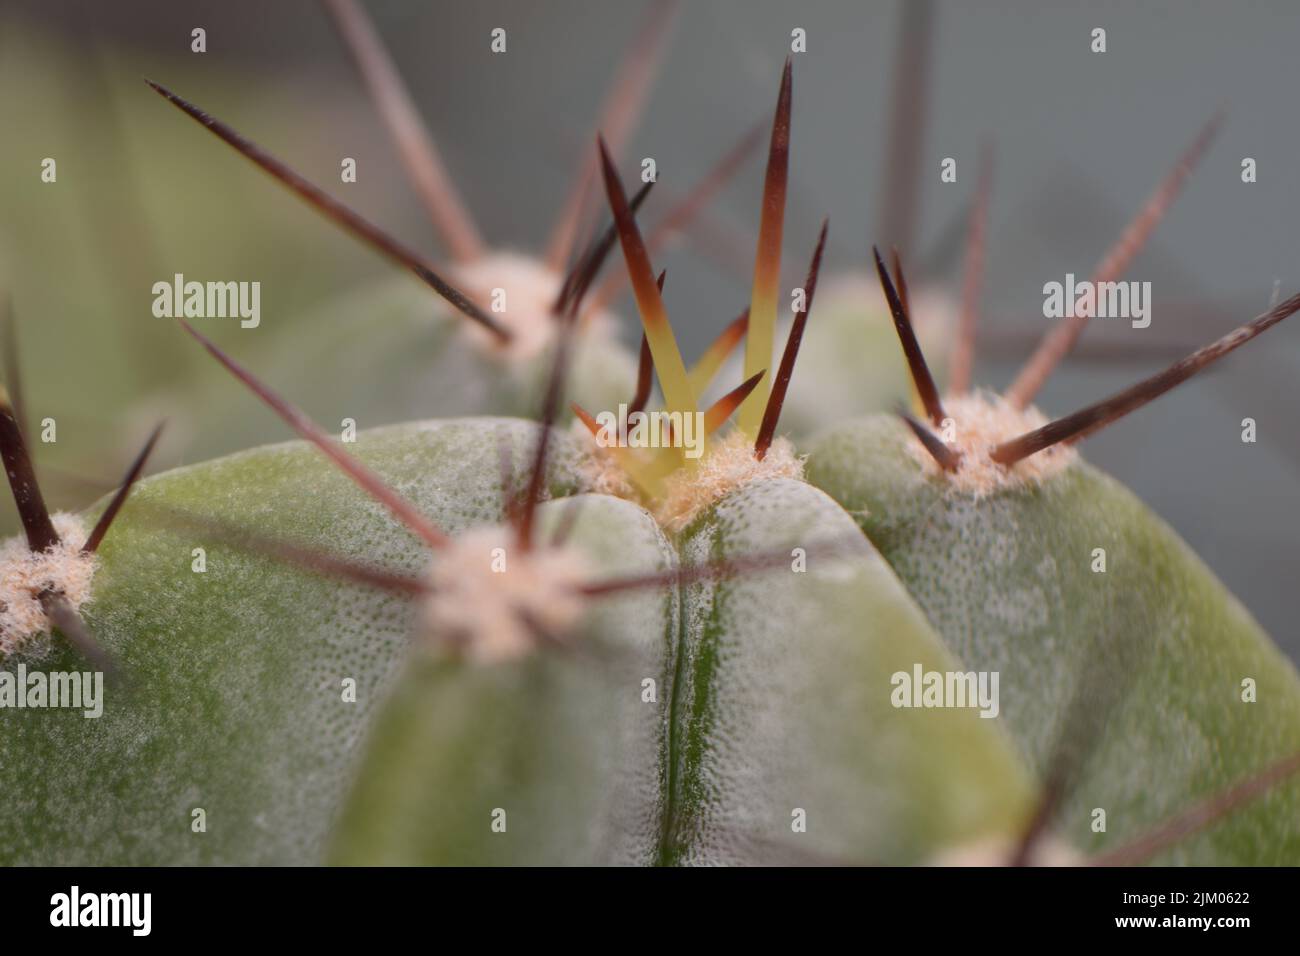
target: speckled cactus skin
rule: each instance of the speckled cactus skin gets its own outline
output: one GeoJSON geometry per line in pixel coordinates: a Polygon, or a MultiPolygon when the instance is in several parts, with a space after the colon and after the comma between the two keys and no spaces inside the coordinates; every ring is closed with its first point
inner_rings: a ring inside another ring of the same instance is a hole
{"type": "MultiPolygon", "coordinates": [[[[1100,685],[1123,685],[1113,713],[1085,730],[1092,753],[1062,818],[1063,836],[1093,852],[1124,841],[1187,804],[1300,748],[1300,677],[1250,615],[1173,531],[1116,481],[1079,459],[1039,487],[1000,492],[980,500],[924,473],[906,444],[915,440],[899,421],[882,416],[835,425],[811,444],[808,477],[849,510],[907,586],[954,653],[967,667],[1001,671],[1006,724],[1036,774],[1044,773],[1066,706],[1086,679],[1100,685]],[[1107,809],[1108,832],[1091,833],[1089,812],[1097,806],[1107,809]],[[1106,573],[1092,572],[1093,548],[1106,549],[1106,573]],[[1245,677],[1258,683],[1257,702],[1241,700],[1245,677]]],[[[1182,864],[1290,865],[1300,859],[1300,784],[1289,782],[1212,829],[1172,848],[1159,862],[1182,864]]]]}
{"type": "MultiPolygon", "coordinates": [[[[392,595],[319,577],[191,530],[168,531],[152,507],[160,504],[404,571],[419,572],[426,557],[418,543],[308,445],[295,442],[270,446],[146,479],[104,543],[92,601],[83,608],[88,625],[130,679],[107,689],[103,717],[85,720],[78,710],[5,711],[0,764],[15,771],[0,803],[0,860],[8,864],[319,863],[365,729],[408,651],[414,625],[410,605],[392,595]],[[206,573],[192,572],[193,547],[206,548],[206,573]],[[191,832],[193,809],[206,810],[207,833],[191,832]],[[343,703],[343,679],[356,679],[356,703],[343,703]]],[[[538,426],[499,418],[416,423],[363,433],[356,452],[448,531],[500,520],[499,439],[512,443],[520,472],[538,426]]],[[[550,487],[558,494],[575,489],[574,450],[557,435],[550,487]]],[[[84,670],[85,661],[61,643],[28,664],[50,670],[84,670]]]]}
{"type": "MultiPolygon", "coordinates": [[[[857,535],[849,552],[810,560],[808,573],[772,572],[625,595],[588,611],[574,653],[541,650],[518,662],[477,665],[410,643],[418,622],[404,600],[319,577],[146,519],[152,503],[212,515],[389,568],[419,573],[427,552],[304,443],[270,446],[148,479],[106,546],[86,619],[131,677],[98,721],[59,711],[25,712],[3,740],[5,765],[47,768],[10,786],[0,817],[6,863],[673,863],[927,862],[978,844],[1010,842],[1028,816],[1049,749],[1100,632],[1121,626],[1125,641],[1150,642],[1134,672],[1063,815],[1060,839],[1080,853],[1105,849],[1298,744],[1300,681],[1250,617],[1173,534],[1116,483],[1080,462],[1035,489],[970,501],[925,478],[900,426],[884,417],[841,426],[814,443],[807,475],[830,494],[794,479],[761,480],[723,498],[672,541],[637,504],[589,495],[571,539],[606,574],[628,573],[857,535]],[[986,720],[970,709],[893,710],[888,675],[918,663],[929,669],[1000,670],[1003,719],[986,720]],[[1091,834],[1085,821],[1095,805],[1108,809],[1109,833],[1091,834]],[[1095,546],[1108,548],[1107,575],[1086,570],[1095,546]],[[1259,681],[1259,703],[1239,701],[1241,676],[1259,681]],[[207,573],[190,570],[192,546],[207,546],[207,573]],[[489,829],[495,808],[506,810],[508,838],[489,829]],[[342,678],[357,679],[357,703],[341,702],[342,678]],[[795,836],[789,824],[796,808],[807,812],[808,831],[795,836]],[[206,811],[206,833],[190,832],[193,809],[206,811]],[[645,676],[658,684],[653,703],[639,696],[645,676]]],[[[499,444],[506,437],[520,463],[537,426],[505,419],[461,419],[363,431],[356,452],[449,533],[500,521],[499,444]]],[[[1296,788],[1287,785],[1166,855],[1174,862],[1278,863],[1296,859],[1296,788]]],[[[562,497],[583,487],[579,446],[557,433],[549,489],[562,497]]],[[[77,655],[57,645],[40,663],[49,670],[81,667],[77,655]]],[[[544,529],[568,501],[542,507],[544,529]]]]}
{"type": "MultiPolygon", "coordinates": [[[[518,660],[487,667],[433,651],[411,655],[371,733],[371,743],[332,846],[331,860],[347,864],[650,864],[657,854],[664,802],[662,787],[678,597],[666,588],[624,595],[589,609],[572,652],[530,654],[518,660]],[[503,812],[504,831],[495,832],[490,825],[494,809],[503,812]],[[655,681],[654,700],[644,701],[642,680],[655,681]]],[[[575,503],[580,509],[569,540],[604,574],[634,574],[668,569],[675,561],[673,548],[650,516],[634,504],[608,496],[585,495],[573,500],[550,502],[539,509],[540,531],[550,533],[565,508],[575,503]]]]}
{"type": "MultiPolygon", "coordinates": [[[[953,670],[956,663],[880,555],[864,540],[833,558],[810,556],[810,570],[701,583],[686,588],[675,714],[670,814],[663,863],[924,863],[951,848],[1012,834],[1029,810],[1032,788],[997,723],[969,709],[901,710],[890,706],[890,676],[920,663],[926,670],[953,670]],[[790,815],[796,806],[807,812],[807,833],[794,834],[790,815]]],[[[690,558],[808,548],[810,542],[852,540],[853,520],[825,494],[803,482],[775,479],[756,482],[718,502],[684,533],[681,549],[690,558]]]]}
{"type": "MultiPolygon", "coordinates": [[[[26,711],[2,744],[5,765],[47,768],[13,785],[0,813],[5,862],[129,864],[190,863],[738,863],[830,856],[860,862],[918,862],[978,839],[1009,834],[1026,811],[1031,789],[1001,728],[969,711],[898,712],[888,706],[888,673],[917,661],[938,667],[952,662],[915,604],[864,538],[847,555],[809,556],[809,572],[629,593],[589,609],[572,652],[541,649],[519,661],[478,665],[410,640],[419,623],[404,600],[329,580],[147,518],[159,504],[198,515],[239,515],[239,524],[395,570],[419,573],[427,556],[418,544],[307,445],[287,442],[147,479],[105,550],[86,620],[130,677],[96,721],[63,711],[26,711]],[[813,819],[807,841],[786,836],[796,806],[813,819]],[[506,809],[508,838],[489,829],[492,810],[506,809]],[[192,572],[190,550],[206,547],[207,572],[192,572]],[[357,680],[357,703],[342,702],[341,681],[357,680]],[[206,813],[206,833],[190,831],[195,808],[206,813]],[[641,699],[646,676],[658,683],[655,702],[641,699]],[[826,698],[826,709],[808,710],[809,695],[826,698]],[[847,665],[856,678],[835,691],[847,665]]],[[[801,545],[857,531],[831,499],[799,481],[758,482],[722,502],[674,544],[641,507],[621,499],[587,495],[571,539],[604,575],[657,570],[692,556],[801,545]]],[[[498,447],[504,436],[520,461],[537,426],[502,418],[409,424],[362,433],[356,453],[450,533],[501,520],[498,447]]],[[[577,449],[559,434],[548,486],[560,496],[581,488],[577,449]]],[[[56,648],[40,666],[75,670],[76,654],[56,648]]],[[[542,507],[543,531],[570,502],[562,499],[542,507]]]]}
{"type": "Polygon", "coordinates": [[[845,553],[809,557],[808,572],[774,571],[749,581],[727,580],[618,599],[589,615],[579,651],[568,657],[540,654],[494,670],[423,657],[413,660],[373,730],[372,744],[336,839],[333,862],[356,864],[469,863],[710,864],[833,862],[921,862],[982,839],[1008,838],[1030,808],[1029,780],[999,728],[970,711],[901,712],[888,704],[889,674],[917,662],[936,667],[953,663],[897,579],[836,504],[803,482],[777,479],[757,482],[720,502],[673,546],[643,510],[619,499],[592,496],[574,534],[592,556],[619,573],[651,570],[679,560],[787,548],[811,541],[858,539],[845,553]],[[493,833],[488,824],[494,809],[506,812],[506,831],[493,833]],[[796,834],[790,826],[796,809],[808,815],[808,831],[796,834]],[[656,702],[641,699],[644,676],[657,681],[656,702]]]}

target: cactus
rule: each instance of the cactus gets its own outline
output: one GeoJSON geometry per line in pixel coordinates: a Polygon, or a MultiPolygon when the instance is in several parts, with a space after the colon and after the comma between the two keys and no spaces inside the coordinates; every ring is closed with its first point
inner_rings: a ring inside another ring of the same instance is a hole
{"type": "MultiPolygon", "coordinates": [[[[839,507],[788,472],[798,464],[772,437],[788,374],[777,379],[753,450],[740,430],[710,449],[697,466],[682,463],[672,448],[635,463],[629,453],[618,457],[667,530],[675,532],[678,594],[652,609],[602,608],[599,635],[580,633],[574,646],[624,651],[580,684],[569,671],[593,662],[557,661],[533,653],[504,675],[482,675],[469,664],[419,662],[375,726],[373,743],[341,827],[334,860],[349,863],[475,862],[712,863],[840,858],[918,863],[983,841],[1008,841],[1031,806],[1023,772],[998,732],[969,711],[904,716],[868,687],[883,687],[900,666],[953,664],[908,595],[839,507]],[[747,579],[738,565],[799,561],[799,548],[814,549],[812,572],[747,579]],[[648,675],[662,696],[637,699],[638,679],[648,675]],[[626,780],[642,779],[642,799],[622,799],[626,780]],[[853,547],[827,554],[815,544],[847,540],[853,547]],[[861,691],[836,691],[845,668],[861,691]],[[692,575],[714,560],[731,574],[692,575]],[[791,633],[807,635],[797,654],[789,646],[791,633]],[[639,742],[611,750],[623,732],[639,742]],[[589,758],[561,775],[554,767],[589,758]],[[816,821],[811,838],[800,838],[809,819],[816,821]],[[828,702],[824,709],[804,706],[813,697],[828,702]],[[431,801],[446,811],[429,815],[431,801]]],[[[693,398],[638,231],[607,154],[602,168],[652,351],[675,412],[694,413],[693,398]]],[[[644,511],[586,508],[610,562],[611,540],[620,541],[623,561],[644,550],[657,557],[670,545],[644,511]]],[[[789,126],[790,76],[788,64],[774,131],[769,183],[783,181],[781,140],[789,126]]],[[[824,228],[805,284],[810,308],[825,237],[824,228]]],[[[753,376],[723,404],[741,409],[759,379],[753,376]]],[[[786,351],[792,365],[799,334],[786,351]]]]}
{"type": "MultiPolygon", "coordinates": [[[[140,480],[156,431],[115,495],[81,517],[46,513],[14,408],[0,401],[0,445],[26,535],[0,549],[3,661],[44,673],[83,670],[82,659],[115,676],[102,717],[35,708],[17,715],[0,744],[0,763],[20,770],[0,810],[0,857],[22,863],[855,863],[1292,862],[1299,857],[1300,679],[1240,606],[1172,533],[1115,482],[1083,464],[1069,444],[1136,408],[1300,309],[1299,295],[1149,381],[1055,423],[1028,406],[1045,374],[1082,330],[1075,320],[1053,334],[1005,399],[960,388],[942,399],[914,332],[900,258],[876,271],[922,407],[939,434],[907,415],[836,423],[802,455],[778,430],[814,301],[828,227],[822,226],[777,370],[772,374],[792,103],[791,63],[787,60],[772,125],[750,307],[688,368],[668,320],[663,283],[603,138],[594,159],[614,220],[568,273],[536,371],[492,395],[542,393],[538,421],[477,416],[362,429],[351,451],[188,324],[185,330],[301,437],[140,480]],[[605,408],[572,401],[573,428],[557,425],[581,372],[588,292],[617,240],[644,329],[634,391],[629,363],[617,397],[644,411],[656,376],[670,423],[662,448],[613,442],[605,408]],[[909,677],[1002,675],[1006,692],[985,709],[903,703],[909,677]],[[742,382],[702,409],[709,384],[743,338],[742,382]]],[[[495,320],[451,282],[214,118],[155,84],[158,92],[327,212],[407,265],[489,335],[502,336],[495,320]]],[[[969,358],[974,321],[966,321],[952,355],[969,358]]]]}
{"type": "MultiPolygon", "coordinates": [[[[1249,615],[1178,537],[1119,484],[1082,461],[1073,444],[1165,392],[1300,309],[1298,295],[1164,371],[1105,401],[1050,423],[1030,402],[1049,370],[1087,322],[1085,312],[1055,328],[1004,398],[988,392],[950,394],[941,399],[911,328],[906,304],[877,254],[877,266],[926,415],[942,437],[917,419],[880,416],[833,425],[810,445],[809,478],[856,516],[961,661],[978,670],[1000,671],[1007,687],[1007,723],[1021,751],[1050,794],[1042,810],[1079,844],[1104,852],[1156,823],[1187,799],[1300,750],[1300,676],[1249,615]],[[1089,831],[1098,809],[1110,820],[1104,832],[1089,831]]],[[[1180,863],[1279,864],[1300,859],[1300,784],[1290,783],[1204,835],[1178,843],[1163,860],[1180,863]]]]}
{"type": "MultiPolygon", "coordinates": [[[[142,480],[100,548],[89,600],[80,607],[86,626],[122,677],[107,687],[102,717],[90,721],[74,710],[8,712],[2,753],[5,767],[28,769],[9,785],[0,824],[4,862],[60,864],[300,863],[316,861],[342,790],[340,777],[406,646],[411,623],[400,594],[305,573],[281,555],[288,541],[360,567],[417,567],[419,547],[380,510],[358,507],[350,485],[309,447],[298,443],[270,446],[142,480]],[[235,516],[282,549],[267,555],[249,547],[248,536],[220,532],[235,516]],[[207,832],[192,831],[199,809],[207,832]]],[[[521,421],[484,419],[415,423],[365,432],[357,453],[449,531],[499,518],[499,500],[492,495],[502,440],[523,448],[537,427],[521,421]]],[[[77,649],[38,638],[5,660],[5,670],[84,671],[77,649]]],[[[549,478],[556,493],[577,486],[567,440],[558,435],[549,478]]]]}

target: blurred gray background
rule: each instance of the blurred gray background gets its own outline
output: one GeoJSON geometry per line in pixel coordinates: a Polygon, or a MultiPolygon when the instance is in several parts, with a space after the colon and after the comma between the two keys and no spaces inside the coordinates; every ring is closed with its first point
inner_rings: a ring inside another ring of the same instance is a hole
{"type": "MultiPolygon", "coordinates": [[[[932,249],[966,207],[983,138],[997,153],[977,381],[1002,388],[1043,329],[1041,284],[1072,271],[1082,278],[1217,106],[1227,106],[1227,123],[1154,239],[1126,275],[1154,283],[1153,327],[1093,322],[1081,353],[1056,374],[1039,401],[1048,413],[1065,413],[1124,386],[1265,310],[1277,280],[1283,296],[1300,290],[1300,128],[1295,121],[1299,72],[1300,4],[1284,2],[937,2],[933,23],[928,107],[911,104],[923,127],[917,255],[932,249]],[[959,183],[939,183],[939,161],[958,159],[959,183]],[[1258,162],[1258,182],[1240,182],[1240,161],[1249,155],[1258,162]],[[1107,53],[1089,52],[1093,27],[1107,30],[1107,53]]],[[[349,201],[418,247],[434,253],[437,244],[329,22],[315,2],[9,2],[0,3],[0,102],[9,103],[5,150],[28,141],[38,157],[55,127],[66,150],[93,157],[111,226],[94,255],[111,259],[132,219],[131,189],[148,191],[172,155],[166,138],[141,146],[130,126],[132,111],[158,110],[138,77],[149,75],[200,101],[319,181],[335,181],[338,155],[355,155],[367,171],[349,201]],[[208,30],[208,54],[188,52],[192,27],[208,30]]],[[[695,0],[679,12],[662,72],[627,156],[653,155],[668,189],[688,188],[753,121],[769,116],[793,27],[807,30],[808,51],[795,57],[792,179],[785,248],[788,271],[801,269],[821,217],[832,217],[826,270],[864,269],[879,224],[899,2],[695,0]]],[[[518,0],[372,2],[366,4],[407,79],[467,203],[489,241],[535,249],[543,242],[620,56],[645,14],[643,3],[518,0]],[[489,30],[507,28],[508,54],[489,53],[489,30]]],[[[1129,485],[1184,536],[1293,656],[1300,659],[1296,588],[1300,555],[1300,321],[1294,319],[1085,445],[1085,456],[1129,485]],[[1240,442],[1240,420],[1258,421],[1259,443],[1240,442]]],[[[211,171],[256,203],[244,225],[192,221],[205,253],[250,254],[247,236],[259,234],[301,259],[267,314],[323,300],[387,265],[331,230],[236,158],[211,145],[211,171]]],[[[677,323],[685,348],[695,351],[748,297],[748,278],[729,261],[751,257],[763,163],[752,159],[710,213],[715,256],[686,244],[667,258],[669,297],[719,321],[677,323]]],[[[49,353],[69,332],[54,317],[28,337],[28,379],[56,404],[71,383],[49,353]]],[[[80,307],[28,272],[8,275],[17,299],[57,317],[80,307]]],[[[187,180],[163,183],[165,209],[184,219],[187,200],[215,186],[190,168],[187,180]]],[[[27,248],[40,228],[0,202],[11,249],[27,248]]],[[[199,139],[165,115],[180,150],[199,139]]],[[[130,383],[104,383],[100,397],[130,398],[130,383]]],[[[195,240],[179,225],[154,242],[195,240]]],[[[185,364],[154,358],[179,377],[185,364]]]]}

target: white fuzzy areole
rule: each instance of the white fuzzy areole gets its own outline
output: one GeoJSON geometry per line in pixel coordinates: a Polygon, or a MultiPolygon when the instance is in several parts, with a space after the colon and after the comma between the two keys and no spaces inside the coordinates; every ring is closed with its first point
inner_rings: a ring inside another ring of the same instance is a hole
{"type": "MultiPolygon", "coordinates": [[[[990,837],[942,851],[929,863],[933,866],[948,867],[991,867],[1008,866],[1018,847],[1014,841],[1000,837],[990,837]]],[[[1079,866],[1084,863],[1084,857],[1072,847],[1056,838],[1046,838],[1039,841],[1029,855],[1028,866],[1055,867],[1079,866]]]]}
{"type": "Polygon", "coordinates": [[[586,451],[578,465],[586,489],[592,493],[608,495],[640,503],[642,498],[622,467],[609,449],[601,446],[582,421],[575,419],[571,424],[570,430],[574,438],[582,444],[586,451]]]}
{"type": "MultiPolygon", "coordinates": [[[[550,310],[562,286],[564,277],[533,257],[515,252],[491,252],[482,258],[454,267],[450,279],[482,305],[489,315],[512,334],[507,343],[472,320],[463,323],[464,333],[485,351],[510,362],[524,362],[534,358],[552,345],[559,325],[550,310]],[[504,290],[505,310],[500,312],[492,311],[494,289],[504,290]]],[[[607,312],[603,311],[584,317],[583,334],[607,335],[612,325],[607,312]]]]}
{"type": "Polygon", "coordinates": [[[1047,424],[1049,419],[1033,405],[1021,411],[994,393],[983,391],[943,398],[943,407],[955,427],[949,447],[962,453],[956,472],[945,472],[917,439],[908,441],[909,451],[927,473],[942,478],[953,488],[980,498],[1002,491],[1040,484],[1068,467],[1078,459],[1078,452],[1068,444],[1057,444],[1008,466],[993,461],[988,455],[994,447],[1047,424]]]}
{"type": "Polygon", "coordinates": [[[770,478],[802,479],[805,458],[796,454],[790,441],[782,437],[775,438],[761,462],[755,457],[751,439],[739,430],[733,430],[724,438],[711,444],[694,468],[683,468],[669,476],[663,500],[653,509],[660,524],[675,533],[685,530],[700,512],[725,496],[755,481],[770,478]]]}
{"type": "Polygon", "coordinates": [[[589,490],[633,501],[649,507],[662,527],[673,533],[681,532],[705,509],[732,492],[752,482],[767,478],[802,479],[805,457],[796,454],[792,443],[784,437],[775,438],[762,462],[755,457],[751,440],[738,430],[733,430],[724,438],[711,442],[702,458],[691,468],[682,467],[668,476],[663,497],[658,501],[645,501],[611,451],[600,446],[582,422],[574,422],[573,432],[585,437],[588,452],[579,467],[589,490]]]}
{"type": "Polygon", "coordinates": [[[533,621],[546,635],[564,636],[574,627],[587,601],[577,587],[590,577],[583,557],[573,548],[549,546],[537,540],[528,552],[519,546],[514,529],[496,526],[473,529],[452,540],[436,557],[429,576],[434,590],[426,602],[425,617],[429,635],[439,643],[449,642],[474,662],[489,664],[518,658],[534,650],[538,636],[526,621],[533,621]]]}
{"type": "Polygon", "coordinates": [[[71,514],[57,513],[51,517],[61,543],[41,552],[31,551],[24,537],[14,536],[0,543],[0,658],[16,652],[33,639],[50,631],[50,623],[38,595],[47,590],[61,592],[75,611],[90,599],[91,582],[98,563],[97,556],[80,551],[88,535],[81,518],[71,514]]]}

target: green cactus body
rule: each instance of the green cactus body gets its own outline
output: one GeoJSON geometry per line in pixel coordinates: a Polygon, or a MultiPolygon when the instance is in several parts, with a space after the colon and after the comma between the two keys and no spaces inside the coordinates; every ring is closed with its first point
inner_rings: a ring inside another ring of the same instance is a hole
{"type": "MultiPolygon", "coordinates": [[[[660,779],[672,677],[671,665],[677,597],[668,585],[592,603],[566,649],[538,648],[513,660],[487,663],[417,647],[373,728],[365,762],[334,841],[333,860],[350,864],[648,864],[656,858],[663,802],[660,779]]],[[[541,506],[538,517],[544,538],[570,506],[579,508],[569,542],[599,576],[633,575],[669,570],[676,554],[651,517],[635,504],[607,496],[589,495],[541,506]]]]}
{"type": "MultiPolygon", "coordinates": [[[[801,481],[761,480],[729,496],[700,518],[680,541],[681,555],[694,564],[811,545],[805,573],[786,567],[631,595],[591,606],[570,652],[541,648],[517,660],[493,665],[416,654],[372,730],[370,748],[336,838],[333,860],[344,863],[591,863],[917,862],[987,840],[1007,840],[1029,809],[1029,780],[999,728],[970,711],[904,711],[890,706],[890,676],[897,671],[955,666],[897,579],[835,502],[801,481]],[[811,542],[844,543],[846,551],[822,555],[811,542]]],[[[606,575],[636,574],[672,566],[677,553],[644,510],[621,500],[590,495],[571,538],[606,575]]],[[[553,502],[551,518],[569,502],[553,502]]]]}
{"type": "MultiPolygon", "coordinates": [[[[123,685],[106,687],[103,716],[88,720],[77,710],[4,710],[0,760],[11,776],[0,810],[0,856],[5,864],[319,863],[368,722],[395,675],[414,628],[410,603],[401,597],[316,576],[192,529],[166,530],[167,508],[210,518],[402,572],[421,572],[428,552],[313,449],[297,442],[258,449],[144,480],[103,545],[84,618],[127,677],[123,685]],[[194,572],[194,547],[204,547],[206,571],[194,572]],[[345,679],[355,680],[355,703],[345,701],[345,679]],[[206,832],[194,832],[196,809],[203,809],[206,832]]],[[[499,419],[414,423],[361,434],[356,453],[449,532],[500,520],[499,441],[509,442],[520,472],[538,426],[499,419]]],[[[60,642],[4,660],[4,670],[85,671],[85,660],[60,642]]],[[[569,492],[577,486],[576,451],[559,435],[550,477],[553,492],[569,492]]]]}
{"type": "MultiPolygon", "coordinates": [[[[761,571],[751,580],[657,586],[590,603],[572,645],[484,663],[409,641],[425,627],[404,598],[315,576],[190,528],[159,528],[171,513],[238,521],[263,533],[398,572],[422,573],[424,549],[306,444],[270,446],[148,479],[102,549],[91,595],[81,613],[128,677],[96,720],[63,710],[8,711],[2,762],[25,769],[0,812],[6,863],[300,863],[320,860],[330,845],[338,862],[750,862],[805,855],[899,863],[923,860],[986,836],[1007,834],[1026,809],[1027,779],[995,724],[969,712],[898,711],[889,706],[889,675],[917,664],[941,669],[952,661],[890,570],[836,505],[810,486],[784,478],[760,481],[736,492],[695,521],[679,547],[686,556],[741,558],[759,548],[809,546],[808,572],[761,571]],[[816,543],[852,534],[850,554],[819,555],[816,543]],[[791,828],[796,809],[807,814],[807,832],[791,828]],[[195,571],[193,547],[204,547],[204,571],[195,571]],[[803,707],[812,695],[827,700],[824,711],[803,707]]],[[[500,520],[499,444],[506,441],[519,462],[537,426],[501,419],[420,423],[361,433],[356,454],[451,534],[500,520]]],[[[547,504],[538,512],[541,537],[579,505],[570,541],[595,579],[670,569],[679,554],[647,512],[627,500],[589,496],[547,504]]],[[[40,644],[5,662],[50,672],[86,668],[73,651],[40,644]]],[[[548,486],[561,495],[582,485],[577,449],[560,435],[548,486]]]]}
{"type": "Polygon", "coordinates": [[[672,805],[663,861],[675,863],[918,863],[960,846],[1013,834],[1029,809],[1031,787],[996,720],[982,719],[974,709],[911,710],[891,704],[892,674],[958,669],[954,660],[876,550],[857,537],[852,519],[825,494],[800,481],[773,479],[753,483],[722,500],[698,518],[682,537],[682,554],[692,562],[719,555],[773,552],[807,550],[807,572],[778,571],[692,585],[684,594],[683,638],[673,728],[672,805]],[[815,542],[854,542],[842,553],[817,555],[815,542]]]}
{"type": "MultiPolygon", "coordinates": [[[[1034,770],[1043,775],[1059,734],[1073,734],[1063,745],[1088,754],[1061,821],[1063,837],[1089,852],[1111,846],[1300,746],[1300,682],[1293,667],[1228,591],[1178,537],[1128,491],[1066,450],[1052,471],[1014,487],[972,492],[927,464],[917,441],[898,420],[878,416],[831,428],[811,445],[808,477],[850,511],[905,583],[952,650],[968,668],[1001,671],[1005,721],[1034,770]],[[1066,710],[1081,694],[1104,700],[1109,692],[1114,707],[1087,726],[1067,727],[1066,710]],[[1092,829],[1096,808],[1107,811],[1107,832],[1092,829]],[[1257,684],[1257,701],[1244,701],[1246,678],[1257,684]]],[[[1162,856],[1164,863],[1275,864],[1300,860],[1300,785],[1293,781],[1162,856]]]]}
{"type": "MultiPolygon", "coordinates": [[[[600,265],[602,242],[579,258],[554,321],[561,278],[533,259],[488,252],[465,233],[445,281],[415,255],[193,104],[152,83],[157,92],[352,232],[432,285],[462,316],[407,281],[365,288],[312,321],[313,335],[263,339],[258,368],[311,412],[298,411],[187,324],[185,329],[308,442],[264,447],[145,480],[98,553],[44,511],[14,406],[0,389],[0,440],[27,541],[0,554],[0,587],[24,600],[0,602],[4,664],[83,672],[76,613],[127,676],[97,719],[72,710],[5,711],[0,758],[12,781],[0,810],[2,863],[250,863],[607,864],[1070,862],[1115,847],[1300,746],[1300,677],[1184,543],[1120,486],[1081,462],[1068,446],[1300,308],[1297,296],[1132,393],[1072,416],[1056,437],[1016,457],[1004,447],[1042,434],[1031,401],[1040,364],[1010,402],[958,394],[945,412],[916,338],[945,346],[952,311],[919,295],[914,332],[900,262],[875,264],[921,405],[944,437],[878,417],[836,425],[812,442],[808,466],[777,426],[798,434],[901,398],[905,380],[877,294],[856,281],[825,289],[817,321],[806,327],[828,231],[823,224],[780,362],[774,358],[791,114],[792,60],[787,60],[774,114],[750,308],[689,371],[672,333],[657,273],[607,144],[598,145],[599,170],[620,243],[645,332],[634,403],[642,414],[656,377],[670,424],[651,442],[610,441],[609,412],[633,394],[633,364],[599,315],[587,322],[581,304],[600,265]],[[549,426],[568,396],[589,437],[556,431],[546,472],[525,472],[540,426],[509,418],[449,419],[358,431],[354,459],[327,434],[424,412],[528,414],[539,398],[549,426]],[[989,680],[992,700],[904,702],[896,692],[923,674],[989,680]],[[740,383],[715,401],[701,400],[740,329],[747,337],[740,383]],[[44,580],[61,560],[92,580],[44,580]]],[[[1168,863],[1284,863],[1300,859],[1300,783],[1277,787],[1164,853],[1168,863]]],[[[252,403],[223,388],[190,406],[192,453],[261,440],[252,403]]],[[[105,514],[116,514],[153,441],[105,514]]]]}

